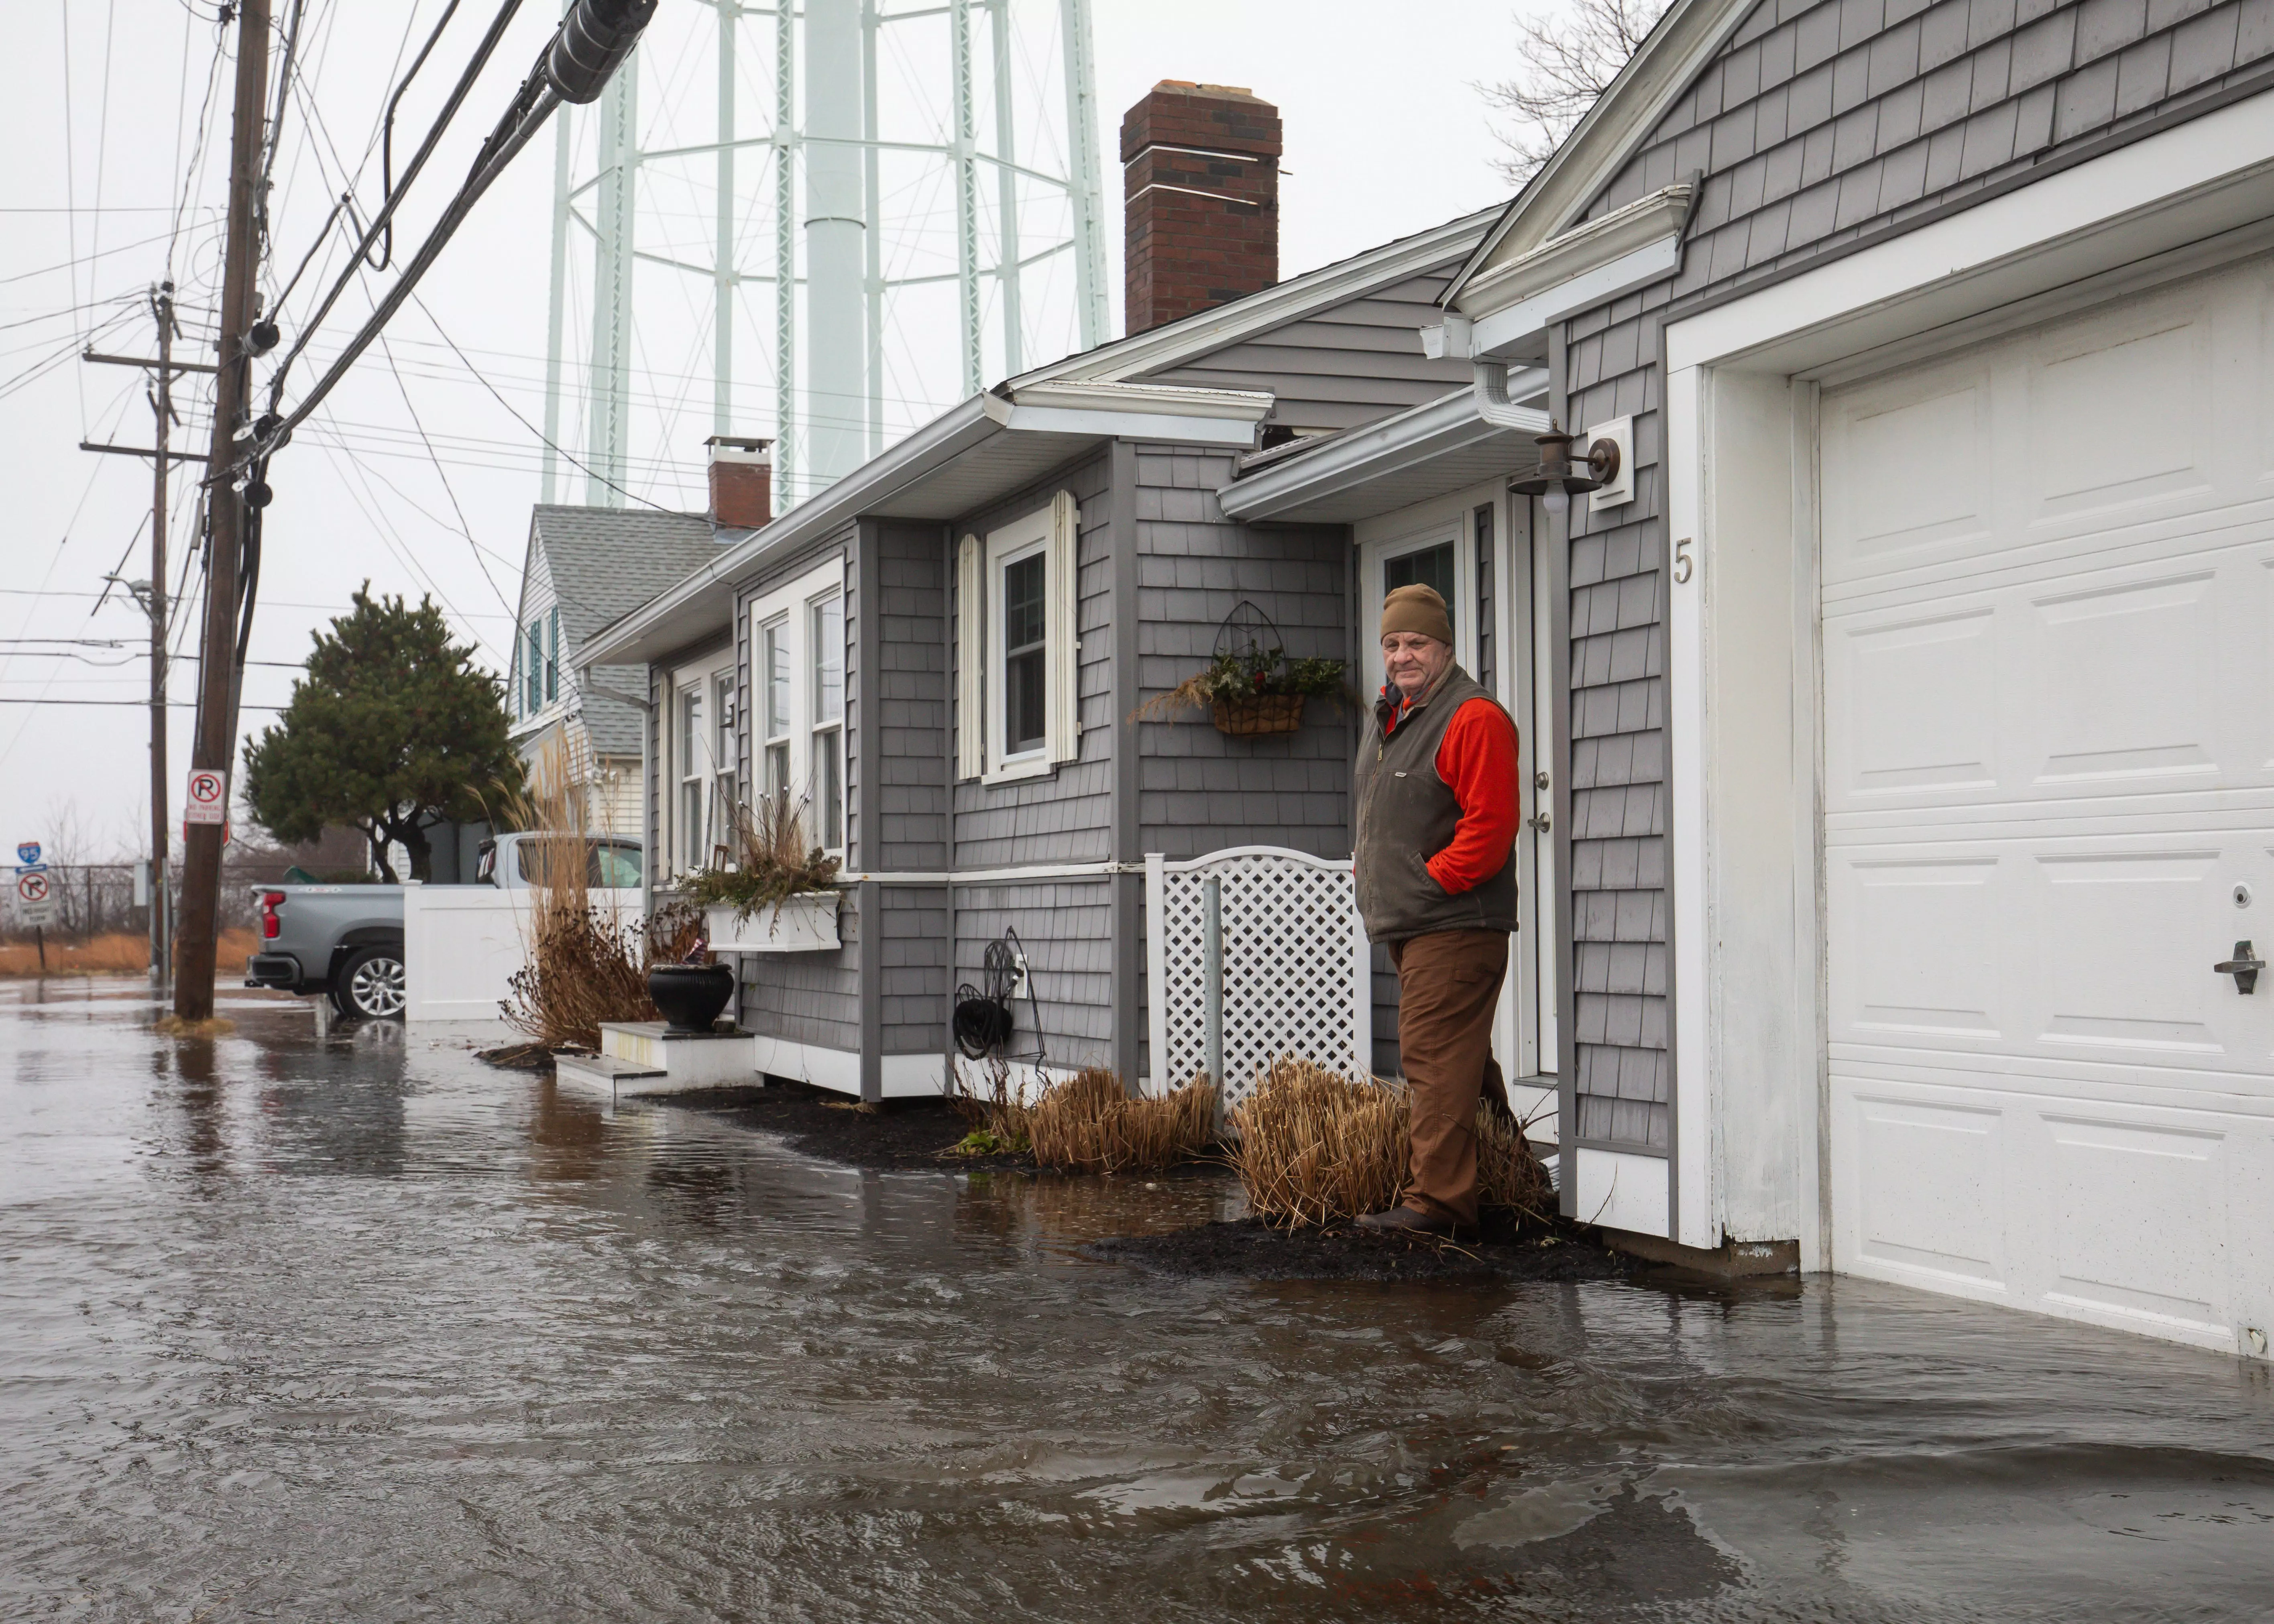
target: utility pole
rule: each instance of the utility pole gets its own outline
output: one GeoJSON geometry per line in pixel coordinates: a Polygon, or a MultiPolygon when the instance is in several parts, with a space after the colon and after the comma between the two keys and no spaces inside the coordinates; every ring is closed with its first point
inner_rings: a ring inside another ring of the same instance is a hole
{"type": "Polygon", "coordinates": [[[150,682],[151,857],[150,975],[154,987],[162,989],[171,979],[172,936],[168,871],[170,839],[168,785],[167,664],[168,475],[171,461],[205,461],[202,454],[175,452],[170,448],[170,429],[176,419],[169,395],[176,372],[215,372],[215,365],[174,361],[171,342],[178,334],[170,281],[153,291],[152,308],[158,327],[158,355],[155,359],[102,354],[87,348],[81,357],[85,362],[142,367],[155,373],[150,398],[155,421],[154,444],[148,448],[81,443],[81,450],[152,458],[154,462],[152,567],[147,583],[109,578],[123,587],[144,606],[151,626],[150,682]]]}
{"type": "Polygon", "coordinates": [[[152,301],[158,327],[158,364],[153,402],[155,423],[151,574],[146,604],[150,623],[150,755],[151,866],[149,927],[151,984],[161,994],[169,981],[171,950],[168,875],[169,846],[167,710],[167,635],[168,451],[173,415],[170,396],[175,317],[170,281],[162,284],[152,301]]]}
{"type": "MultiPolygon", "coordinates": [[[[222,291],[218,315],[218,365],[206,492],[210,549],[192,768],[230,775],[234,742],[241,552],[246,520],[245,492],[238,488],[236,469],[240,424],[250,393],[251,353],[246,341],[256,317],[255,274],[259,255],[257,197],[267,86],[270,0],[239,0],[237,55],[222,291]]],[[[202,1022],[213,1015],[222,826],[199,823],[187,827],[174,1005],[178,1019],[202,1022]]]]}

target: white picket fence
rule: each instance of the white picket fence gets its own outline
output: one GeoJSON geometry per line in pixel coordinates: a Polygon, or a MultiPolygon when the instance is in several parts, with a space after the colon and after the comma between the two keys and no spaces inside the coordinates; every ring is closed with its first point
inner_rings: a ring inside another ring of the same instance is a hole
{"type": "MultiPolygon", "coordinates": [[[[529,961],[529,907],[539,892],[479,885],[410,885],[403,888],[406,1021],[497,1020],[501,1001],[510,996],[509,979],[529,961]]],[[[641,891],[636,889],[593,891],[591,898],[605,913],[632,925],[641,921],[641,891]]]]}
{"type": "Polygon", "coordinates": [[[1287,1053],[1362,1078],[1372,1071],[1371,951],[1356,907],[1352,863],[1271,846],[1245,846],[1173,862],[1154,853],[1147,859],[1147,917],[1152,1087],[1174,1086],[1206,1068],[1205,880],[1214,875],[1221,883],[1224,1004],[1224,1107],[1244,1100],[1257,1071],[1287,1053]]]}

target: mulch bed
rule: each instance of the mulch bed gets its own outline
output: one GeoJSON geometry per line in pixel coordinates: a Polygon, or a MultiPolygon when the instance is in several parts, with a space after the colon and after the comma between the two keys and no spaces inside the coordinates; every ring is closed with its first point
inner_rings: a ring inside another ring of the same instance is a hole
{"type": "Polygon", "coordinates": [[[889,1101],[862,1106],[835,1093],[782,1080],[762,1086],[670,1095],[669,1104],[702,1111],[733,1124],[779,1136],[796,1152],[858,1168],[885,1170],[925,1169],[1001,1170],[1035,1168],[1031,1154],[965,1155],[954,1148],[975,1126],[946,1101],[933,1098],[889,1101]]]}
{"type": "Polygon", "coordinates": [[[1515,1224],[1505,1215],[1487,1214],[1482,1237],[1449,1243],[1426,1237],[1381,1233],[1343,1223],[1284,1231],[1251,1217],[1149,1236],[1114,1237],[1081,1247],[1082,1255],[1176,1277],[1226,1277],[1270,1281],[1476,1282],[1480,1281],[1567,1282],[1624,1278],[1633,1265],[1607,1249],[1583,1226],[1560,1220],[1552,1225],[1515,1224]]]}

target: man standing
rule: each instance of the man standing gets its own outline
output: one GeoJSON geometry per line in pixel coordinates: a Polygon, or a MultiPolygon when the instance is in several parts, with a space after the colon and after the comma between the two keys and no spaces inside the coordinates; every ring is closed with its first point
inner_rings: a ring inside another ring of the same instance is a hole
{"type": "Polygon", "coordinates": [[[1401,1205],[1359,1220],[1367,1228],[1448,1235],[1478,1222],[1476,1116],[1488,1071],[1495,1093],[1502,1083],[1490,1051],[1491,1027],[1518,917],[1513,844],[1518,821],[1517,733],[1510,717],[1453,658],[1452,631],[1445,601],[1430,587],[1412,584],[1389,593],[1379,628],[1386,680],[1354,771],[1355,877],[1358,906],[1371,941],[1386,946],[1399,975],[1399,1045],[1411,1100],[1411,1188],[1401,1205]]]}

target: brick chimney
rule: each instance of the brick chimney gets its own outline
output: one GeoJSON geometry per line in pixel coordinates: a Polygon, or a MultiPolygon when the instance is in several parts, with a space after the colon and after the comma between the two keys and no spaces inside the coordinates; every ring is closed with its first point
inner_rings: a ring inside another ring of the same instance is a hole
{"type": "Polygon", "coordinates": [[[1276,108],[1243,88],[1164,79],[1126,114],[1121,131],[1121,157],[1125,166],[1126,331],[1133,335],[1262,290],[1277,281],[1277,181],[1283,129],[1276,108]]]}
{"type": "Polygon", "coordinates": [[[772,464],[771,440],[714,435],[708,439],[710,514],[714,525],[723,528],[760,528],[772,518],[771,497],[772,464]]]}

